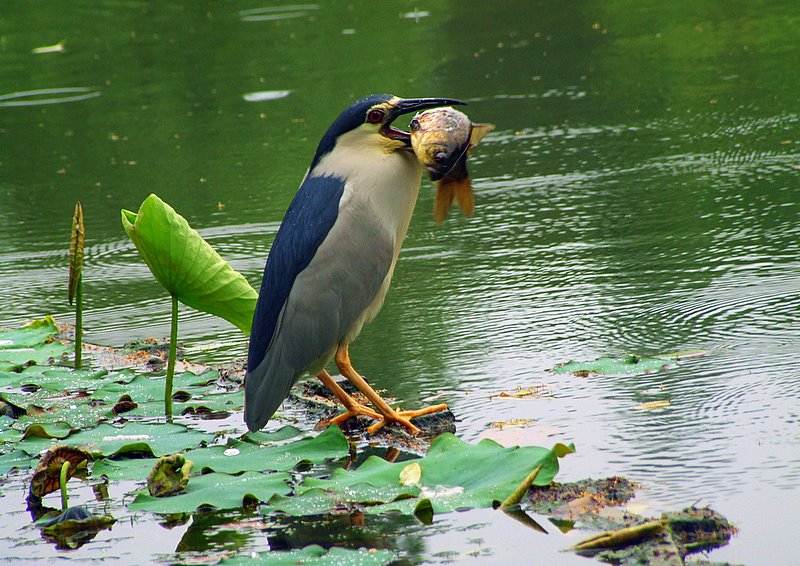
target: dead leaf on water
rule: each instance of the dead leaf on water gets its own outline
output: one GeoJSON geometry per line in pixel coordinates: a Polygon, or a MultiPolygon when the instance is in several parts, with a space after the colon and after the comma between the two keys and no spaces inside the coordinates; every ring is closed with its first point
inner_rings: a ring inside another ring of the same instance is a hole
{"type": "Polygon", "coordinates": [[[648,411],[656,410],[666,408],[670,406],[669,400],[659,400],[655,401],[652,401],[639,404],[636,408],[639,410],[648,411]]]}
{"type": "Polygon", "coordinates": [[[509,393],[504,391],[490,397],[490,399],[495,399],[499,398],[504,399],[539,399],[553,396],[550,388],[544,384],[540,384],[527,388],[517,388],[513,391],[509,393]]]}
{"type": "Polygon", "coordinates": [[[495,422],[491,423],[491,427],[501,430],[510,427],[522,427],[526,426],[535,422],[535,419],[527,418],[518,418],[504,421],[495,422]]]}

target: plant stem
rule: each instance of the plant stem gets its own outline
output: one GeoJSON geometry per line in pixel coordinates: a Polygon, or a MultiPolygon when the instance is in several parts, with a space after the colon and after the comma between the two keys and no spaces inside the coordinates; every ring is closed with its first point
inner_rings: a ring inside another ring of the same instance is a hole
{"type": "Polygon", "coordinates": [[[82,276],[78,278],[76,287],[75,300],[76,307],[75,324],[75,369],[79,369],[82,364],[82,276]]]}
{"type": "Polygon", "coordinates": [[[70,467],[70,461],[65,461],[62,465],[60,473],[60,483],[61,497],[62,511],[66,510],[68,506],[67,484],[68,478],[68,474],[70,467]]]}
{"type": "Polygon", "coordinates": [[[177,352],[177,338],[178,316],[178,301],[176,296],[172,296],[172,302],[171,325],[168,360],[165,387],[165,415],[168,422],[172,421],[172,398],[173,378],[177,352]]]}

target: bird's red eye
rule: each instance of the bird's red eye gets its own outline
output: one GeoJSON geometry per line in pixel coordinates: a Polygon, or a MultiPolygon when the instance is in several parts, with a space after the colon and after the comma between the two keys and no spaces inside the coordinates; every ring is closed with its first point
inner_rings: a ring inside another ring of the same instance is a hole
{"type": "Polygon", "coordinates": [[[371,110],[367,116],[368,122],[375,124],[382,122],[384,116],[384,112],[380,110],[371,110]]]}

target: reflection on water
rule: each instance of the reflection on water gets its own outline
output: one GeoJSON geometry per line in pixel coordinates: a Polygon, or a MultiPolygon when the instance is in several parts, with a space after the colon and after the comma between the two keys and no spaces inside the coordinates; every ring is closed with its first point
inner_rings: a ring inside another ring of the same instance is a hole
{"type": "MultiPolygon", "coordinates": [[[[268,7],[251,4],[213,7],[176,3],[167,10],[108,1],[38,25],[54,34],[40,39],[22,14],[6,15],[8,32],[1,45],[3,89],[19,98],[0,98],[0,323],[10,325],[49,313],[71,321],[66,298],[67,237],[74,200],[82,199],[86,213],[85,323],[90,341],[118,345],[137,337],[167,335],[169,302],[120,229],[119,208],[134,209],[152,191],[179,210],[257,288],[269,245],[322,132],[343,106],[366,92],[391,91],[404,96],[454,96],[468,100],[471,118],[498,124],[472,157],[477,216],[467,220],[455,211],[441,227],[432,220],[432,186],[426,181],[384,310],[352,347],[355,366],[410,407],[432,397],[452,405],[463,438],[491,435],[490,423],[519,418],[534,421],[512,433],[513,442],[575,442],[578,452],[563,463],[563,480],[622,473],[642,483],[652,511],[694,503],[711,504],[740,526],[740,536],[711,558],[751,563],[786,563],[788,552],[767,542],[790,537],[800,469],[797,354],[800,350],[800,204],[797,187],[800,153],[796,41],[785,40],[792,4],[752,5],[735,14],[685,3],[623,10],[542,4],[533,20],[528,2],[494,6],[432,4],[421,11],[385,14],[357,5],[341,10],[327,4],[268,7]],[[711,350],[653,375],[581,378],[550,373],[557,363],[632,352],[654,354],[687,349],[711,350]],[[491,399],[499,391],[543,384],[553,393],[535,401],[491,399]],[[66,52],[33,56],[30,48],[66,37],[66,52]],[[86,98],[66,104],[42,104],[56,92],[86,98]],[[61,84],[96,85],[80,92],[49,88],[61,84]],[[658,399],[670,404],[649,412],[637,406],[658,399]]],[[[517,532],[487,511],[441,517],[433,527],[377,523],[373,530],[390,539],[410,529],[415,534],[398,546],[409,556],[442,562],[475,550],[477,558],[511,560],[536,548],[552,563],[569,563],[573,557],[555,552],[575,541],[517,532]],[[515,548],[504,534],[511,532],[531,544],[515,548]]],[[[181,339],[201,361],[226,363],[246,352],[246,337],[223,321],[182,308],[181,339]]],[[[189,551],[205,531],[200,523],[187,531],[180,549],[189,551]]],[[[135,541],[147,530],[166,533],[144,518],[145,525],[123,531],[135,541]]],[[[117,526],[104,544],[119,547],[117,526]]]]}

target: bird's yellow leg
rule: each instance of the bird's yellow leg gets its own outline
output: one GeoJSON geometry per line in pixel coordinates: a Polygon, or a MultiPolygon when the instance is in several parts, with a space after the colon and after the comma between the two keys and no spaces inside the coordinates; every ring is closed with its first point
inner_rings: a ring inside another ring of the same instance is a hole
{"type": "Polygon", "coordinates": [[[335,381],[326,370],[323,370],[317,377],[334,395],[342,404],[347,411],[330,420],[331,424],[339,424],[346,421],[352,417],[360,415],[364,415],[374,419],[378,419],[383,418],[381,414],[357,402],[340,386],[335,381]]]}
{"type": "Polygon", "coordinates": [[[335,360],[340,373],[362,392],[382,415],[381,421],[367,428],[368,434],[373,434],[390,422],[396,422],[403,425],[414,435],[421,431],[409,421],[413,418],[447,409],[447,405],[441,404],[414,411],[405,411],[392,409],[381,396],[359,375],[350,362],[348,345],[340,345],[336,353],[335,360]]]}

